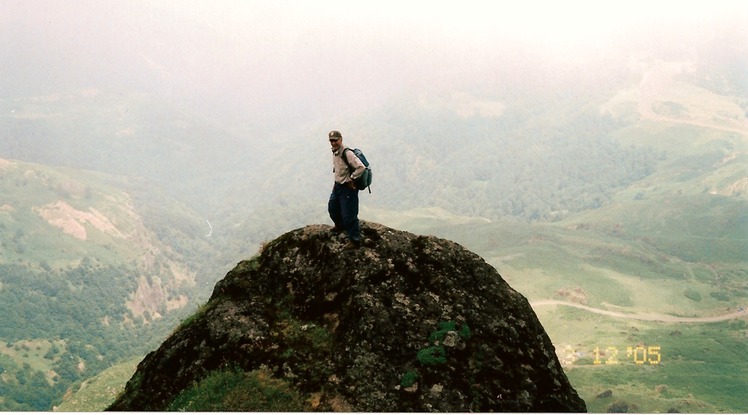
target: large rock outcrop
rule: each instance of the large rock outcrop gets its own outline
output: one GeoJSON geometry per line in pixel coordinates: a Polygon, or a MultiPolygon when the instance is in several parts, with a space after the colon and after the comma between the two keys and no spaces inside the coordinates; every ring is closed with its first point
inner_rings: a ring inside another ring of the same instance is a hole
{"type": "Polygon", "coordinates": [[[162,346],[143,360],[121,396],[111,405],[110,410],[164,411],[178,393],[214,371],[229,366],[249,372],[261,368],[289,384],[305,398],[308,410],[381,411],[481,411],[584,412],[587,408],[568,381],[556,357],[553,346],[526,299],[507,284],[492,266],[456,243],[430,236],[420,236],[364,221],[362,231],[367,241],[361,250],[341,251],[345,239],[328,226],[315,225],[292,231],[267,244],[255,258],[240,263],[216,285],[210,301],[189,321],[184,322],[162,346]]]}

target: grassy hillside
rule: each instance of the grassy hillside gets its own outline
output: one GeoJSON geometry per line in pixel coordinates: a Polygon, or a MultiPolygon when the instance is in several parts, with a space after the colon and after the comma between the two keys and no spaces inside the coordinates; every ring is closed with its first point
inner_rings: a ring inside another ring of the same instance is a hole
{"type": "Polygon", "coordinates": [[[748,176],[748,138],[730,131],[716,131],[673,123],[666,127],[659,123],[644,122],[619,133],[618,140],[633,142],[648,137],[663,152],[650,174],[618,191],[603,205],[548,224],[459,216],[444,210],[412,210],[404,213],[365,209],[363,216],[418,232],[430,233],[456,240],[486,258],[513,287],[528,297],[551,337],[573,383],[593,412],[624,410],[639,412],[741,412],[745,410],[744,391],[748,385],[744,375],[748,358],[748,314],[744,311],[748,303],[748,195],[741,186],[748,176]]]}
{"type": "MultiPolygon", "coordinates": [[[[693,81],[699,74],[676,75],[656,66],[648,72],[650,83],[657,78],[669,87],[659,89],[645,82],[614,94],[600,109],[622,123],[605,135],[623,148],[648,148],[652,156],[644,176],[608,189],[599,206],[576,212],[571,209],[551,222],[496,219],[457,214],[462,209],[417,209],[401,212],[365,208],[363,217],[422,233],[430,233],[456,240],[486,258],[512,286],[529,298],[555,344],[572,383],[586,401],[591,412],[627,411],[632,412],[745,412],[748,321],[748,199],[748,99],[714,92],[693,81]]],[[[503,195],[488,192],[482,196],[500,205],[503,195]]],[[[600,164],[597,170],[603,174],[608,165],[600,164]]]]}
{"type": "Polygon", "coordinates": [[[615,226],[599,226],[586,214],[584,225],[565,223],[532,225],[519,222],[487,222],[483,219],[459,217],[442,212],[438,218],[430,212],[387,213],[380,211],[366,211],[363,215],[385,223],[392,221],[409,230],[434,234],[455,240],[485,257],[513,287],[529,298],[554,343],[572,382],[593,412],[606,412],[614,405],[626,405],[632,412],[658,412],[673,409],[683,412],[740,412],[744,409],[743,391],[748,384],[744,376],[748,359],[748,314],[738,311],[748,305],[748,280],[744,271],[748,266],[748,258],[740,251],[746,246],[743,238],[725,238],[722,242],[732,254],[700,261],[670,254],[694,249],[690,239],[670,238],[663,248],[630,231],[625,234],[618,233],[615,226]],[[653,366],[643,352],[657,346],[660,362],[653,366]],[[723,322],[706,322],[699,319],[724,315],[723,322]],[[639,355],[624,357],[629,347],[636,351],[640,345],[639,355]],[[614,352],[620,355],[616,364],[606,364],[614,352]],[[612,390],[612,397],[596,397],[607,390],[612,390]],[[594,348],[602,353],[595,365],[594,348]],[[647,364],[636,365],[635,358],[647,364]],[[596,309],[613,315],[598,314],[596,309]],[[581,310],[573,305],[590,307],[581,310]]]}
{"type": "MultiPolygon", "coordinates": [[[[39,96],[0,98],[0,156],[10,159],[95,171],[142,180],[157,187],[159,193],[165,193],[203,212],[217,208],[209,194],[228,191],[222,186],[227,176],[245,170],[243,166],[255,164],[263,155],[262,147],[250,146],[254,133],[245,131],[243,136],[238,136],[230,126],[220,126],[203,116],[145,93],[90,89],[39,96]]],[[[237,174],[237,178],[248,179],[247,175],[237,174]]]]}
{"type": "Polygon", "coordinates": [[[124,389],[126,380],[130,378],[135,371],[139,362],[143,358],[139,357],[134,359],[117,364],[103,371],[97,375],[80,383],[76,388],[72,389],[64,396],[61,404],[54,407],[54,411],[67,412],[86,412],[103,411],[124,389]]]}

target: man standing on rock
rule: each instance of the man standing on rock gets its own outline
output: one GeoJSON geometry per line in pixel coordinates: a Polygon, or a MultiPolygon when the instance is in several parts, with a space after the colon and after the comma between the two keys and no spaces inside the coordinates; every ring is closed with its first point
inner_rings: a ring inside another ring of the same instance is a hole
{"type": "Polygon", "coordinates": [[[358,217],[359,201],[358,190],[354,181],[363,174],[366,167],[348,147],[344,146],[342,136],[339,131],[330,131],[328,135],[333,155],[333,162],[334,186],[328,202],[328,212],[335,225],[334,230],[347,232],[348,243],[343,249],[358,249],[361,245],[361,235],[358,217]]]}

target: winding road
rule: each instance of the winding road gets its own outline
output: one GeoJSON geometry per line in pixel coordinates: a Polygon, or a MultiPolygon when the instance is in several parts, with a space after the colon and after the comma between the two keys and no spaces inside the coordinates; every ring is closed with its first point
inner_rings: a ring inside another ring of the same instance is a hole
{"type": "Polygon", "coordinates": [[[659,322],[674,323],[707,323],[724,321],[748,316],[745,309],[722,315],[701,317],[681,317],[664,314],[654,313],[629,313],[619,312],[595,308],[576,303],[557,300],[543,300],[530,303],[534,309],[538,307],[552,305],[557,306],[559,305],[572,307],[585,310],[594,313],[619,318],[635,319],[635,320],[659,322]]]}

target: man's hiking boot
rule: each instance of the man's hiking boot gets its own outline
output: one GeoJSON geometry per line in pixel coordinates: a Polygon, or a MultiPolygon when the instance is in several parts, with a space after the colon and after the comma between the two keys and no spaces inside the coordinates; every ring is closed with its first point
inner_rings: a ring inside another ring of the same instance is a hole
{"type": "Polygon", "coordinates": [[[343,248],[344,251],[351,250],[356,250],[360,248],[361,246],[361,242],[349,241],[343,248]]]}
{"type": "Polygon", "coordinates": [[[345,228],[341,226],[334,226],[328,231],[333,238],[340,235],[343,236],[345,235],[345,228]]]}

